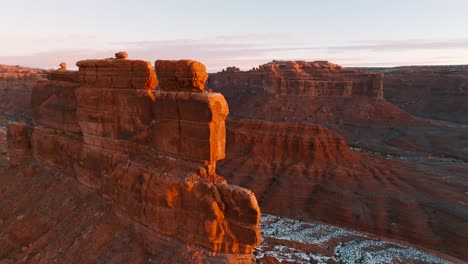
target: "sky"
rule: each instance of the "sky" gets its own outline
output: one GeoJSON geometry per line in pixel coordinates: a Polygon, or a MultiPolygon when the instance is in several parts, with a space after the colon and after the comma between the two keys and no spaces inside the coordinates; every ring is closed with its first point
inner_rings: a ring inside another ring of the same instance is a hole
{"type": "Polygon", "coordinates": [[[116,51],[128,51],[130,59],[141,59],[153,62],[157,59],[192,59],[200,61],[206,65],[209,72],[216,72],[228,66],[237,66],[245,70],[273,60],[327,60],[345,66],[383,66],[443,64],[468,64],[468,0],[462,0],[302,0],[233,0],[229,1],[215,0],[179,1],[139,0],[40,0],[0,0],[0,63],[45,68],[58,68],[58,64],[64,60],[72,69],[76,62],[83,59],[112,57],[116,51]]]}

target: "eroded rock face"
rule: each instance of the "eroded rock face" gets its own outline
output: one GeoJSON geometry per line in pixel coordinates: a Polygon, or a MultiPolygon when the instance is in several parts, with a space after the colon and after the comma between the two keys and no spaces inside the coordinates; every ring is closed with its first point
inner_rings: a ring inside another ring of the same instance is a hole
{"type": "Polygon", "coordinates": [[[30,139],[28,127],[25,123],[8,123],[7,134],[8,150],[9,158],[9,166],[17,166],[23,163],[31,158],[31,152],[30,139]]]}
{"type": "Polygon", "coordinates": [[[210,87],[214,87],[228,97],[243,93],[260,94],[264,93],[271,94],[283,94],[303,96],[341,96],[345,97],[354,96],[363,96],[375,98],[383,98],[383,88],[382,84],[383,74],[379,73],[373,74],[368,74],[361,71],[344,69],[340,66],[326,61],[316,61],[312,62],[300,61],[272,61],[248,72],[234,71],[230,68],[225,71],[210,75],[209,83],[210,87]]]}
{"type": "MultiPolygon", "coordinates": [[[[33,168],[37,170],[34,177],[26,177],[24,167],[11,167],[5,170],[0,170],[0,185],[2,189],[0,196],[2,203],[0,210],[0,258],[3,263],[94,263],[98,262],[111,263],[251,263],[252,254],[222,254],[218,252],[206,253],[207,249],[197,244],[188,244],[181,240],[169,237],[135,220],[130,216],[115,208],[112,202],[107,201],[93,189],[85,187],[68,174],[56,167],[48,167],[33,163],[33,168]]],[[[196,231],[191,231],[190,235],[196,231]]]]}
{"type": "Polygon", "coordinates": [[[80,83],[85,87],[94,88],[117,89],[133,89],[152,90],[159,84],[149,62],[138,60],[106,59],[102,60],[90,60],[78,61],[77,66],[79,67],[80,83]]]}
{"type": "MultiPolygon", "coordinates": [[[[79,61],[79,83],[51,80],[39,83],[34,89],[33,107],[35,124],[32,135],[33,158],[42,163],[74,175],[80,183],[95,190],[106,199],[112,201],[113,207],[132,221],[147,227],[168,241],[201,247],[207,262],[218,263],[228,262],[246,263],[254,248],[260,241],[259,221],[260,213],[254,194],[249,190],[227,184],[224,178],[215,173],[216,161],[224,158],[225,132],[224,121],[228,113],[227,103],[221,94],[213,93],[189,92],[182,88],[154,91],[157,84],[157,78],[149,63],[143,61],[102,59],[79,61]]],[[[170,76],[169,70],[162,75],[170,76]]],[[[193,62],[196,66],[202,63],[193,62]]]]}
{"type": "Polygon", "coordinates": [[[0,167],[6,166],[8,162],[8,153],[7,134],[7,127],[0,123],[0,167]]]}
{"type": "Polygon", "coordinates": [[[348,148],[342,136],[320,125],[295,122],[274,122],[255,119],[251,120],[240,119],[227,121],[227,158],[219,162],[219,171],[231,182],[252,190],[257,197],[263,213],[278,215],[299,219],[317,220],[414,243],[419,246],[442,251],[465,260],[466,256],[463,245],[468,242],[467,237],[459,231],[461,226],[467,225],[466,208],[460,201],[465,202],[464,186],[456,182],[466,179],[467,166],[459,167],[460,172],[447,171],[454,178],[449,184],[445,178],[447,174],[437,174],[441,167],[427,168],[398,160],[388,160],[354,151],[348,148]]]}
{"type": "Polygon", "coordinates": [[[365,70],[371,72],[384,72],[385,76],[384,80],[385,88],[385,98],[396,105],[415,115],[430,118],[468,124],[468,66],[415,66],[413,67],[379,68],[366,68],[365,70]]]}
{"type": "Polygon", "coordinates": [[[0,113],[10,119],[30,121],[31,119],[31,105],[30,100],[32,87],[36,84],[39,79],[47,78],[47,71],[38,69],[33,69],[24,67],[3,65],[0,64],[0,113]]]}
{"type": "Polygon", "coordinates": [[[341,69],[329,63],[309,63],[302,65],[298,62],[274,62],[248,72],[227,72],[210,75],[210,86],[215,91],[222,91],[230,104],[230,117],[228,122],[226,159],[219,163],[219,171],[231,182],[254,191],[264,212],[299,219],[313,219],[400,239],[466,259],[467,255],[461,245],[466,244],[467,237],[456,230],[467,224],[465,200],[462,182],[466,179],[466,163],[442,159],[438,161],[436,157],[451,157],[466,161],[467,151],[466,127],[425,120],[410,114],[381,97],[368,92],[353,94],[327,88],[325,94],[309,93],[292,82],[309,75],[324,85],[353,82],[357,91],[371,91],[371,81],[383,75],[364,74],[360,71],[341,69]],[[347,150],[344,139],[358,151],[347,150]],[[271,76],[279,77],[280,82],[274,83],[271,76]],[[366,81],[365,76],[374,76],[366,81]]]}
{"type": "Polygon", "coordinates": [[[206,67],[202,64],[196,61],[190,60],[181,60],[177,61],[171,60],[157,60],[155,63],[155,67],[160,83],[160,89],[164,91],[205,91],[205,84],[208,78],[208,74],[206,72],[206,67]]]}

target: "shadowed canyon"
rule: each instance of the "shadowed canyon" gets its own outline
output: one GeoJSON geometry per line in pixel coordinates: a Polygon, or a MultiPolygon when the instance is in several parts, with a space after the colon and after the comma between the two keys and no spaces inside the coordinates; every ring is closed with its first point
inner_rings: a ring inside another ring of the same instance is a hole
{"type": "Polygon", "coordinates": [[[468,83],[468,66],[434,66],[383,68],[345,68],[327,61],[273,61],[243,72],[234,66],[217,73],[207,74],[204,64],[191,60],[156,60],[155,65],[145,61],[128,59],[128,54],[121,52],[114,58],[77,61],[78,71],[67,70],[64,64],[57,70],[46,70],[0,64],[0,263],[390,263],[462,263],[468,260],[468,83]]]}

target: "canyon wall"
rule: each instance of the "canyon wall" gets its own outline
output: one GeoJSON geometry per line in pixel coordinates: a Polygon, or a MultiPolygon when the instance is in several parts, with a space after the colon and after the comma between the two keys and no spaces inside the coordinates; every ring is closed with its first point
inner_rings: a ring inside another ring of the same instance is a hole
{"type": "Polygon", "coordinates": [[[384,72],[385,98],[396,105],[413,114],[424,117],[468,124],[468,86],[468,66],[414,66],[412,67],[380,68],[365,68],[364,70],[370,72],[384,72]]]}
{"type": "Polygon", "coordinates": [[[0,63],[0,113],[10,119],[15,120],[20,120],[31,121],[31,106],[30,101],[32,88],[39,79],[47,78],[47,70],[26,68],[26,67],[2,65],[0,63]]]}
{"type": "MultiPolygon", "coordinates": [[[[7,134],[7,127],[4,125],[0,123],[0,167],[1,167],[5,166],[8,162],[8,153],[7,134]]],[[[5,123],[7,123],[6,120],[5,123]]]]}
{"type": "Polygon", "coordinates": [[[340,96],[344,97],[355,96],[363,96],[375,98],[383,98],[383,88],[382,84],[383,74],[379,73],[365,73],[361,71],[344,69],[340,66],[326,61],[317,61],[313,62],[299,61],[274,61],[245,72],[239,71],[234,67],[230,67],[222,72],[214,74],[210,74],[209,85],[229,97],[244,93],[255,94],[260,94],[264,93],[280,95],[284,94],[300,96],[340,96]]]}
{"type": "Polygon", "coordinates": [[[466,177],[465,164],[446,162],[419,162],[426,157],[447,157],[463,160],[467,158],[467,128],[448,126],[413,116],[383,98],[382,74],[366,73],[360,70],[349,70],[330,63],[306,63],[276,61],[246,72],[233,68],[210,75],[209,86],[215,91],[222,91],[231,106],[227,129],[227,158],[219,163],[219,171],[231,182],[254,191],[264,212],[299,219],[317,220],[407,241],[466,259],[463,245],[467,243],[467,236],[459,231],[467,222],[464,192],[462,182],[466,177]],[[325,93],[306,92],[302,85],[286,81],[294,79],[315,78],[328,85],[325,93]],[[352,90],[330,89],[337,79],[344,83],[356,83],[352,90]],[[271,82],[272,76],[280,77],[281,82],[271,82]],[[346,142],[353,146],[358,152],[348,148],[346,142]]]}
{"type": "Polygon", "coordinates": [[[177,253],[172,257],[172,261],[219,263],[247,263],[251,261],[253,248],[261,241],[259,227],[260,213],[255,196],[251,191],[226,183],[225,179],[216,173],[216,162],[225,156],[225,119],[229,110],[222,94],[202,92],[206,81],[206,71],[202,64],[192,61],[157,61],[156,66],[165,78],[171,78],[171,71],[177,78],[181,74],[187,78],[176,87],[170,82],[160,82],[160,90],[154,90],[158,84],[158,80],[150,64],[143,61],[119,59],[77,61],[78,72],[62,72],[50,75],[50,80],[42,80],[33,88],[32,105],[34,121],[31,140],[33,158],[41,164],[56,168],[74,176],[80,183],[93,189],[110,202],[118,213],[129,221],[149,229],[157,235],[150,247],[156,252],[160,252],[170,244],[181,244],[180,253],[186,252],[185,246],[193,245],[200,248],[201,258],[182,261],[177,253]]]}
{"type": "Polygon", "coordinates": [[[466,215],[467,209],[464,204],[467,200],[464,193],[465,186],[459,182],[466,178],[466,169],[459,172],[449,171],[452,180],[447,179],[447,174],[437,174],[441,168],[424,170],[424,166],[416,166],[397,160],[389,160],[355,151],[348,147],[343,137],[320,125],[295,122],[274,122],[255,119],[239,119],[227,121],[227,148],[226,159],[219,162],[219,170],[230,182],[252,190],[255,194],[264,213],[294,218],[300,220],[317,220],[335,225],[342,226],[412,243],[419,246],[437,250],[464,259],[468,259],[464,247],[468,240],[465,232],[460,232],[468,223],[466,215]]]}

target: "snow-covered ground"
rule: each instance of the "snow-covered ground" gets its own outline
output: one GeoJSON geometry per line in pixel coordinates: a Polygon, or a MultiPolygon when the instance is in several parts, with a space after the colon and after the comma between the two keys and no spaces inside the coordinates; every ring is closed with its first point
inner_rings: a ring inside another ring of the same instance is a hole
{"type": "Polygon", "coordinates": [[[410,247],[401,245],[393,242],[385,241],[358,232],[319,223],[306,222],[269,215],[262,215],[261,222],[261,226],[263,241],[255,251],[257,261],[261,263],[279,263],[283,262],[292,263],[368,263],[372,264],[377,263],[452,263],[452,262],[432,255],[423,251],[410,247]]]}

